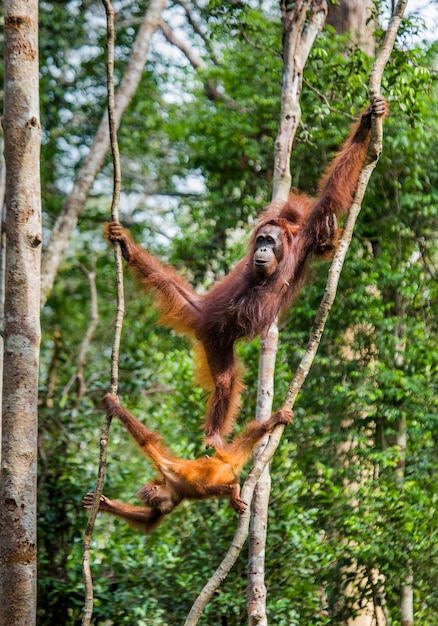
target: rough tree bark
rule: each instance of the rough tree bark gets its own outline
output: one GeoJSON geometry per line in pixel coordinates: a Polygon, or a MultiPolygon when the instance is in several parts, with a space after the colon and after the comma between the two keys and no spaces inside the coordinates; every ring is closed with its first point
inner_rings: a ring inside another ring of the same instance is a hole
{"type": "MultiPolygon", "coordinates": [[[[280,123],[275,145],[275,160],[272,201],[282,203],[287,200],[291,185],[290,158],[293,140],[301,117],[301,112],[299,99],[302,89],[303,70],[312,46],[323,26],[327,13],[327,3],[323,1],[309,1],[293,3],[291,10],[286,2],[281,1],[283,36],[283,72],[280,123]]],[[[268,463],[264,469],[255,489],[251,505],[251,522],[249,538],[247,601],[248,622],[249,626],[267,626],[266,603],[265,566],[266,539],[271,480],[268,463]]],[[[278,341],[278,328],[275,322],[260,342],[260,352],[256,419],[263,420],[269,419],[272,409],[275,363],[278,341]]],[[[267,436],[255,452],[255,456],[259,455],[267,443],[267,436]]]]}
{"type": "MultiPolygon", "coordinates": [[[[102,119],[89,153],[79,172],[72,189],[54,226],[49,243],[44,253],[42,265],[41,307],[44,305],[51,291],[58,271],[63,261],[66,249],[84,206],[93,183],[103,163],[110,146],[110,140],[107,114],[102,119]]],[[[151,0],[147,11],[141,25],[132,49],[131,57],[115,98],[115,114],[116,128],[118,128],[123,114],[135,94],[141,78],[145,62],[149,49],[152,36],[158,28],[163,10],[166,4],[166,0],[151,0]]]]}
{"type": "MultiPolygon", "coordinates": [[[[6,247],[5,224],[5,195],[6,173],[4,158],[4,139],[2,135],[0,138],[0,329],[3,331],[4,325],[4,304],[5,282],[5,257],[6,247]]],[[[4,345],[3,332],[1,332],[0,337],[0,382],[3,378],[3,363],[4,345]]],[[[0,383],[0,407],[2,402],[2,386],[0,383]]],[[[0,415],[0,440],[1,442],[2,424],[2,419],[0,415]]],[[[0,464],[1,462],[1,445],[0,447],[0,464]]]]}
{"type": "Polygon", "coordinates": [[[0,576],[1,586],[0,623],[10,626],[35,625],[36,615],[36,480],[38,375],[40,336],[39,302],[40,296],[40,261],[42,237],[39,164],[41,133],[39,117],[38,64],[38,0],[5,0],[5,92],[3,124],[5,135],[6,188],[5,192],[6,212],[5,228],[6,240],[4,334],[3,415],[2,456],[0,494],[0,576]]]}

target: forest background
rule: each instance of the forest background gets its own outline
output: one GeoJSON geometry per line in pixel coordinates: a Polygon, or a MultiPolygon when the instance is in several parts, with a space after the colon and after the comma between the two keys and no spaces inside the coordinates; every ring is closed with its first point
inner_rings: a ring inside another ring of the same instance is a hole
{"type": "MultiPolygon", "coordinates": [[[[385,624],[403,624],[402,596],[410,587],[415,623],[431,626],[438,612],[437,509],[437,227],[438,217],[436,43],[420,17],[409,11],[383,79],[382,91],[392,109],[384,129],[384,150],[371,180],[318,356],[295,406],[295,423],[286,429],[273,461],[266,566],[269,619],[275,626],[351,624],[364,608],[383,606],[385,624]]],[[[219,3],[174,2],[165,7],[161,27],[154,33],[141,81],[123,117],[119,133],[123,180],[121,220],[143,245],[182,271],[200,290],[206,289],[241,257],[257,215],[270,198],[281,89],[281,29],[277,2],[219,3]]],[[[82,496],[95,487],[102,413],[100,400],[109,387],[109,365],[115,313],[114,254],[102,238],[103,225],[109,218],[112,171],[109,156],[95,179],[54,282],[43,291],[39,426],[38,539],[38,620],[40,624],[79,624],[83,605],[81,550],[86,514],[81,505],[82,496]]],[[[178,625],[232,540],[237,517],[224,501],[184,504],[147,538],[105,515],[97,518],[92,551],[96,624],[178,625]]],[[[105,15],[100,1],[40,2],[40,92],[43,135],[41,166],[45,255],[50,248],[52,234],[93,141],[106,105],[105,66],[105,15]]],[[[176,454],[192,458],[203,453],[201,427],[206,397],[193,382],[193,360],[189,343],[158,325],[151,300],[143,297],[127,275],[125,316],[120,363],[120,397],[129,410],[164,437],[176,454]]],[[[375,46],[381,42],[388,6],[375,3],[375,30],[359,42],[327,24],[312,50],[304,72],[301,120],[292,155],[293,186],[310,193],[367,100],[367,84],[375,46]]],[[[297,302],[281,321],[273,406],[279,406],[305,347],[326,280],[328,264],[318,262],[297,302]]],[[[136,504],[135,492],[153,473],[118,422],[111,429],[105,494],[136,504]]],[[[247,563],[243,553],[199,623],[235,626],[247,623],[245,596],[247,563]]],[[[126,1],[116,3],[116,83],[120,85],[137,32],[149,3],[126,1]]],[[[259,341],[238,346],[246,368],[244,397],[238,428],[254,417],[259,341]]]]}

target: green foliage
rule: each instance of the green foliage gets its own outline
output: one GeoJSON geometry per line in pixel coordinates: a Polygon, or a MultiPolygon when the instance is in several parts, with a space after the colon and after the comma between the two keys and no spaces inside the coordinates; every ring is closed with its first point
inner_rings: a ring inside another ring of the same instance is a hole
{"type": "MultiPolygon", "coordinates": [[[[438,612],[437,577],[437,362],[437,170],[437,111],[433,47],[395,50],[384,76],[383,89],[392,109],[385,126],[383,154],[372,178],[317,359],[296,404],[294,424],[288,428],[272,465],[273,482],[266,561],[269,621],[279,626],[342,624],[381,592],[371,572],[384,581],[386,609],[394,625],[399,625],[398,603],[402,581],[412,570],[415,587],[415,620],[430,625],[438,612]],[[406,430],[407,448],[399,447],[406,430]]],[[[205,42],[190,35],[208,63],[197,75],[187,64],[153,50],[138,93],[120,129],[124,188],[123,217],[138,239],[205,289],[241,256],[257,212],[270,198],[274,143],[277,130],[281,81],[280,34],[277,6],[213,2],[196,12],[207,33],[205,42]],[[160,210],[151,211],[151,194],[159,196],[160,210]]],[[[101,238],[103,222],[108,218],[110,185],[104,171],[90,199],[44,314],[41,377],[39,497],[39,624],[80,624],[83,596],[80,547],[87,516],[80,505],[83,494],[94,489],[103,416],[99,401],[109,386],[109,367],[115,309],[113,255],[101,238]],[[96,260],[100,320],[87,352],[84,373],[85,393],[78,397],[77,355],[90,320],[90,289],[80,264],[90,268],[96,260]]],[[[230,544],[237,518],[224,501],[181,505],[152,535],[144,537],[108,516],[98,516],[92,550],[96,624],[181,624],[196,596],[230,544]]],[[[103,28],[89,28],[104,17],[100,3],[88,2],[84,11],[71,2],[41,7],[41,86],[45,134],[42,163],[46,227],[50,228],[62,202],[62,196],[92,138],[104,106],[103,28]]],[[[125,318],[120,365],[120,396],[134,414],[162,434],[176,454],[192,458],[203,454],[201,426],[206,396],[194,383],[191,344],[156,324],[152,298],[144,297],[127,277],[125,318]]],[[[371,61],[345,39],[326,29],[317,41],[305,70],[301,122],[292,157],[293,181],[302,190],[314,193],[319,176],[346,135],[351,115],[358,115],[366,102],[371,61]]],[[[303,351],[326,280],[328,263],[313,266],[307,285],[281,324],[281,341],[277,361],[275,406],[279,405],[303,351]]],[[[137,504],[135,492],[154,474],[118,422],[112,424],[105,494],[137,504]]],[[[204,613],[200,624],[246,624],[245,592],[247,567],[244,553],[204,613]]],[[[117,6],[117,75],[120,80],[135,33],[132,23],[144,13],[144,4],[126,2],[117,6]]],[[[246,365],[247,385],[239,427],[254,415],[258,345],[256,341],[237,347],[246,365]]]]}
{"type": "MultiPolygon", "coordinates": [[[[416,593],[427,598],[427,608],[417,599],[414,610],[421,622],[430,623],[437,610],[433,579],[436,574],[436,485],[433,477],[437,467],[436,446],[432,443],[437,437],[436,262],[436,175],[427,163],[435,152],[436,103],[427,83],[415,105],[415,126],[411,126],[411,112],[405,114],[404,100],[391,102],[391,116],[385,125],[384,152],[370,185],[319,354],[298,404],[292,438],[298,442],[297,461],[311,487],[298,498],[302,505],[319,511],[320,521],[329,541],[335,539],[338,552],[333,569],[324,572],[329,610],[336,624],[352,616],[358,603],[369,601],[378,590],[371,583],[371,572],[377,571],[384,581],[386,608],[394,623],[398,624],[398,604],[401,584],[412,568],[416,593]],[[346,590],[350,582],[356,591],[350,599],[346,590]],[[407,443],[400,447],[406,432],[407,443]]],[[[301,314],[309,316],[308,305],[300,301],[289,315],[294,325],[294,341],[301,314]]],[[[322,283],[306,287],[306,301],[311,302],[314,289],[321,293],[322,283]]],[[[393,75],[388,70],[387,81],[391,85],[393,75]]],[[[287,325],[281,336],[287,342],[287,325]]]]}
{"type": "MultiPolygon", "coordinates": [[[[230,236],[240,227],[244,228],[261,206],[268,201],[273,167],[273,149],[278,120],[281,73],[279,33],[277,23],[264,23],[262,39],[257,21],[250,27],[243,17],[241,21],[228,26],[233,32],[233,39],[227,38],[226,47],[221,48],[221,63],[203,71],[203,82],[195,93],[193,101],[182,107],[177,103],[170,112],[170,134],[178,132],[178,145],[185,146],[179,153],[179,165],[202,176],[207,192],[198,198],[190,198],[190,208],[178,217],[184,236],[173,242],[178,256],[185,259],[191,268],[196,267],[196,276],[203,275],[212,265],[215,272],[218,255],[223,267],[227,270],[241,252],[238,246],[231,249],[231,262],[227,254],[230,236]],[[220,93],[216,99],[209,98],[205,91],[205,83],[213,83],[220,93]],[[194,224],[196,228],[196,248],[185,236],[194,224]],[[242,80],[242,75],[252,77],[250,82],[242,80]]],[[[219,46],[225,36],[222,32],[219,36],[219,46]]]]}

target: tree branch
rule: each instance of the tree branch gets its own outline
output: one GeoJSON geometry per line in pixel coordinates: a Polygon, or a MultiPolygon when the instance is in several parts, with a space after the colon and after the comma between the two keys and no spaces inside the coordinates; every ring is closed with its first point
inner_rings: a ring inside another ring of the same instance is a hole
{"type": "Polygon", "coordinates": [[[198,22],[194,17],[190,6],[182,0],[176,2],[176,4],[180,5],[184,10],[189,23],[192,27],[194,32],[201,38],[214,64],[218,66],[218,62],[213,51],[211,43],[206,34],[202,29],[198,22]]]}
{"type": "Polygon", "coordinates": [[[161,20],[159,26],[164,36],[168,42],[178,48],[186,57],[195,70],[205,69],[206,65],[202,58],[197,55],[191,46],[190,46],[177,37],[172,30],[164,20],[161,20]]]}
{"type": "MultiPolygon", "coordinates": [[[[189,62],[196,71],[200,72],[207,69],[207,66],[203,59],[197,55],[193,48],[178,38],[168,25],[161,19],[160,27],[164,36],[170,44],[179,49],[186,57],[189,62]]],[[[247,111],[228,95],[220,92],[212,79],[207,76],[203,76],[204,87],[204,91],[207,98],[212,101],[216,101],[220,100],[224,102],[231,108],[244,114],[247,111]]],[[[213,62],[217,65],[216,61],[213,62]]]]}

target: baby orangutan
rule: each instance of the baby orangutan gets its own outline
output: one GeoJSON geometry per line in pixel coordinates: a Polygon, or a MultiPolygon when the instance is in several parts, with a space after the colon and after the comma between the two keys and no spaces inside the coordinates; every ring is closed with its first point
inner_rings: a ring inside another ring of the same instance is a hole
{"type": "MultiPolygon", "coordinates": [[[[150,533],[183,499],[198,500],[213,498],[229,498],[230,505],[239,515],[245,511],[246,504],[240,497],[240,485],[238,477],[257,443],[278,424],[289,424],[292,420],[292,412],[288,410],[279,410],[266,422],[254,421],[249,423],[244,431],[222,449],[218,449],[214,456],[190,460],[176,458],[161,442],[161,437],[147,428],[120,405],[118,398],[110,394],[106,394],[102,402],[109,415],[118,417],[145,454],[151,459],[161,476],[141,488],[138,494],[146,507],[134,506],[111,500],[102,495],[98,509],[124,520],[132,527],[150,533]]],[[[95,494],[89,492],[83,499],[84,508],[91,508],[95,494]]]]}

